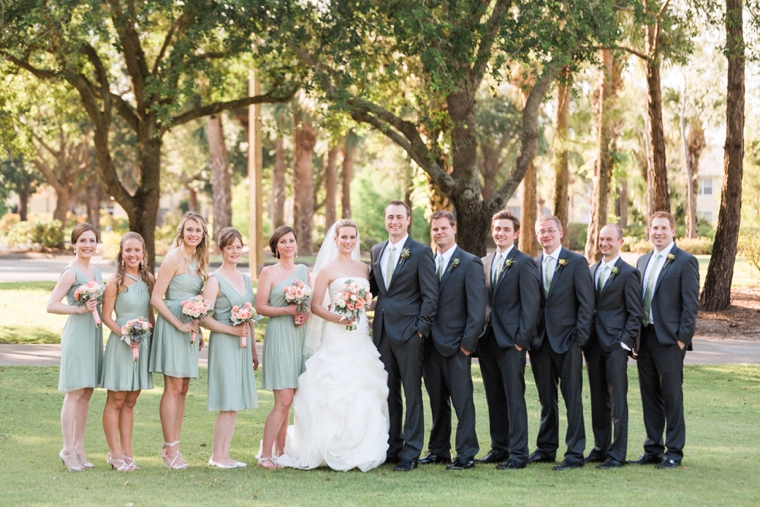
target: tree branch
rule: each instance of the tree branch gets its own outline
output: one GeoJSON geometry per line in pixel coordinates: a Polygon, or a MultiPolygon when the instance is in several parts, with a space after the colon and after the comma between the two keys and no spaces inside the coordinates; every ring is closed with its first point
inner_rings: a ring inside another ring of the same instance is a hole
{"type": "Polygon", "coordinates": [[[0,50],[0,54],[14,64],[28,71],[38,78],[43,79],[50,79],[59,77],[58,72],[48,69],[40,69],[35,67],[26,61],[19,59],[3,50],[0,50]]]}
{"type": "Polygon", "coordinates": [[[477,53],[476,59],[473,66],[472,75],[477,85],[481,81],[492,52],[492,49],[496,36],[501,25],[502,17],[512,3],[512,0],[498,0],[492,11],[487,23],[486,31],[481,40],[477,53]]]}
{"type": "Polygon", "coordinates": [[[218,113],[226,110],[235,109],[248,106],[255,104],[270,103],[280,103],[289,102],[295,93],[296,89],[293,90],[282,96],[275,95],[271,93],[229,101],[224,101],[216,102],[199,107],[178,115],[173,118],[171,124],[163,128],[164,131],[173,126],[181,125],[195,119],[218,113]]]}
{"type": "Polygon", "coordinates": [[[641,52],[627,46],[616,45],[608,48],[603,48],[601,49],[621,50],[625,51],[638,57],[645,61],[649,61],[650,57],[644,53],[641,52]]]}

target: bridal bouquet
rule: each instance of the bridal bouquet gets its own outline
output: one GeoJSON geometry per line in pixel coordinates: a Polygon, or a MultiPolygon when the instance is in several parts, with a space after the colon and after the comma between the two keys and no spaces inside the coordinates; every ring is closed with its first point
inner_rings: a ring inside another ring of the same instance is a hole
{"type": "MultiPolygon", "coordinates": [[[[372,300],[372,294],[365,286],[355,283],[352,279],[348,279],[341,288],[334,303],[334,312],[342,316],[340,320],[356,320],[361,312],[364,310],[365,305],[369,305],[372,300]]],[[[346,325],[346,330],[356,330],[357,328],[355,324],[346,325]]]]}
{"type": "Polygon", "coordinates": [[[312,288],[302,282],[297,278],[293,284],[283,289],[286,301],[290,304],[296,304],[299,313],[304,313],[304,309],[307,303],[310,299],[312,295],[312,288]]]}
{"type": "Polygon", "coordinates": [[[130,346],[132,350],[133,359],[136,363],[139,359],[139,344],[150,336],[150,330],[152,326],[149,322],[141,317],[127,321],[121,328],[121,339],[130,346]]]}
{"type": "MultiPolygon", "coordinates": [[[[209,301],[204,299],[200,294],[182,302],[182,313],[186,322],[199,319],[202,321],[208,316],[210,317],[214,312],[209,301]]],[[[191,344],[195,341],[196,334],[193,330],[191,334],[191,344]]]]}
{"type": "MultiPolygon", "coordinates": [[[[96,281],[90,281],[79,287],[74,294],[74,299],[82,305],[91,299],[94,299],[101,303],[105,287],[96,281]]],[[[93,318],[97,327],[101,325],[101,320],[96,307],[92,311],[93,318]]]]}
{"type": "MultiPolygon", "coordinates": [[[[233,326],[246,325],[252,322],[255,326],[262,317],[258,315],[250,302],[247,302],[241,306],[236,305],[232,307],[230,320],[232,321],[233,326]]],[[[246,341],[246,337],[241,337],[241,347],[244,348],[247,346],[246,341]]]]}

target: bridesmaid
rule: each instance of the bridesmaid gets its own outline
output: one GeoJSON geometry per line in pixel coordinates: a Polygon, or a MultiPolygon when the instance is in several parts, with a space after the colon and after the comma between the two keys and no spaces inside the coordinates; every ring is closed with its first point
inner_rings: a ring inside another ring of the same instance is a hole
{"type": "Polygon", "coordinates": [[[76,302],[74,294],[79,287],[93,280],[103,284],[99,270],[90,266],[90,259],[95,253],[99,239],[97,230],[90,223],[81,223],[74,228],[71,235],[71,242],[76,257],[64,270],[47,303],[47,313],[69,315],[61,336],[61,361],[58,390],[65,393],[61,414],[61,424],[63,444],[59,457],[69,472],[78,472],[95,467],[87,460],[84,448],[84,439],[89,403],[94,388],[98,387],[101,375],[103,349],[102,328],[96,325],[91,312],[98,307],[99,301],[92,299],[83,305],[76,302]],[[61,302],[65,295],[68,303],[61,302]]]}
{"type": "Polygon", "coordinates": [[[203,297],[214,305],[214,318],[205,319],[205,326],[210,330],[208,364],[208,411],[220,411],[214,426],[212,454],[208,462],[210,466],[221,468],[245,467],[246,463],[233,460],[229,457],[229,450],[235,427],[237,411],[258,407],[256,384],[254,370],[258,368],[259,360],[250,324],[233,326],[230,318],[232,307],[254,302],[251,279],[236,268],[242,254],[243,246],[241,233],[231,226],[220,231],[218,246],[222,254],[222,266],[210,276],[203,292],[203,297]],[[246,348],[241,347],[241,337],[246,337],[246,348]]]}
{"type": "Polygon", "coordinates": [[[121,327],[128,321],[139,317],[154,322],[152,309],[150,305],[150,295],[154,282],[153,276],[148,269],[144,259],[146,248],[142,236],[135,232],[128,232],[121,239],[119,252],[116,257],[116,272],[106,285],[103,306],[103,322],[112,332],[107,342],[100,385],[107,390],[107,397],[102,419],[103,428],[109,449],[108,463],[117,471],[132,471],[140,468],[135,464],[131,447],[134,416],[134,407],[142,389],[153,389],[152,377],[148,370],[150,344],[148,339],[135,346],[139,352],[139,361],[133,361],[132,347],[121,339],[121,327]],[[117,320],[111,316],[115,308],[117,320]]]}
{"type": "Polygon", "coordinates": [[[308,283],[308,272],[306,266],[294,263],[297,251],[297,242],[295,230],[288,226],[279,226],[269,241],[272,254],[280,261],[263,269],[259,281],[256,301],[256,310],[261,315],[269,317],[264,339],[262,389],[273,389],[275,402],[274,407],[266,419],[261,453],[258,465],[267,468],[278,468],[275,458],[283,453],[290,409],[295,391],[298,386],[298,378],[304,370],[305,357],[303,353],[305,338],[305,329],[303,325],[308,317],[308,313],[298,313],[296,304],[287,304],[282,290],[298,280],[308,283]],[[276,456],[272,456],[273,446],[276,456]]]}
{"type": "Polygon", "coordinates": [[[168,252],[160,266],[151,298],[151,304],[159,313],[155,326],[149,366],[149,371],[164,374],[164,391],[160,402],[159,411],[164,439],[162,457],[165,467],[172,469],[186,469],[187,465],[178,448],[190,379],[198,377],[198,354],[204,343],[197,321],[187,322],[182,318],[182,301],[200,294],[202,286],[207,277],[208,254],[208,234],[205,220],[197,213],[190,211],[183,216],[178,227],[174,247],[168,252]],[[197,343],[191,343],[191,332],[196,332],[197,343]]]}

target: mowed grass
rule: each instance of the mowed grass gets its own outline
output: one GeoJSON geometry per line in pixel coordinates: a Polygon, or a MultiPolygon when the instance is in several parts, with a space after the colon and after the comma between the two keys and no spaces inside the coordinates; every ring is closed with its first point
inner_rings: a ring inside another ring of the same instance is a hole
{"type": "MultiPolygon", "coordinates": [[[[470,505],[759,505],[760,440],[757,431],[760,408],[760,367],[731,365],[687,367],[685,371],[687,438],[686,455],[681,469],[660,471],[651,466],[601,471],[590,465],[578,470],[554,472],[549,464],[531,465],[525,470],[505,472],[486,464],[461,472],[447,471],[440,465],[428,465],[408,473],[399,473],[386,466],[367,472],[300,471],[289,469],[270,471],[255,467],[255,456],[266,416],[273,404],[271,392],[259,391],[260,409],[240,413],[230,455],[250,464],[246,469],[220,470],[207,467],[215,415],[206,411],[206,370],[201,368],[201,379],[191,382],[181,448],[191,468],[184,471],[165,470],[159,457],[162,440],[158,412],[162,381],[156,376],[157,389],[144,392],[138,401],[133,445],[140,471],[127,474],[113,472],[105,464],[107,450],[100,423],[105,393],[98,389],[92,399],[86,442],[89,458],[98,468],[81,474],[65,473],[57,457],[61,444],[59,417],[62,394],[56,392],[58,370],[54,367],[0,367],[0,466],[2,470],[1,505],[113,505],[117,506],[166,505],[427,505],[431,503],[470,505]]],[[[630,434],[629,457],[638,457],[644,437],[635,368],[630,368],[630,434]]],[[[478,367],[474,367],[475,395],[481,456],[489,449],[486,400],[478,367]]],[[[531,444],[535,439],[540,413],[531,373],[526,374],[531,444]]],[[[588,389],[583,388],[588,437],[587,452],[592,446],[588,389]]],[[[430,429],[430,416],[426,401],[426,431],[430,429]]]]}

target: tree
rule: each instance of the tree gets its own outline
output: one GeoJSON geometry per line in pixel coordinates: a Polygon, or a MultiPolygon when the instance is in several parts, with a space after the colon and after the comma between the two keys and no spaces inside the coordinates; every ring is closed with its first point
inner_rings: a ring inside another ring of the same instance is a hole
{"type": "Polygon", "coordinates": [[[338,156],[341,150],[341,143],[337,143],[330,148],[327,154],[327,161],[325,167],[325,175],[324,179],[325,187],[325,229],[327,230],[332,224],[336,222],[336,205],[337,183],[337,170],[338,156]]]}
{"type": "Polygon", "coordinates": [[[313,249],[312,235],[313,231],[314,195],[312,177],[312,165],[317,139],[317,134],[311,119],[301,108],[297,106],[294,116],[294,139],[295,151],[293,171],[294,205],[294,227],[297,233],[299,248],[301,255],[312,255],[313,249]]]}
{"type": "Polygon", "coordinates": [[[724,149],[724,175],[722,188],[720,209],[715,239],[703,290],[700,297],[701,306],[706,311],[720,311],[729,307],[731,300],[731,290],[741,217],[743,162],[744,155],[745,53],[743,18],[743,0],[726,0],[724,20],[726,33],[725,49],[728,65],[726,112],[726,137],[724,149]]]}
{"type": "Polygon", "coordinates": [[[18,212],[20,221],[27,221],[28,217],[28,203],[30,198],[36,191],[42,180],[39,173],[32,168],[26,161],[23,155],[15,155],[8,153],[7,158],[0,163],[0,195],[5,199],[5,192],[12,191],[16,193],[19,199],[19,205],[18,212]]]}
{"type": "Polygon", "coordinates": [[[490,215],[504,206],[526,173],[537,151],[539,107],[563,66],[592,57],[590,47],[615,40],[618,29],[611,4],[579,1],[557,2],[540,1],[516,3],[508,0],[444,2],[378,2],[371,0],[344,0],[326,3],[268,4],[266,11],[280,31],[291,35],[270,50],[283,54],[290,49],[312,71],[309,82],[319,87],[333,107],[346,111],[355,121],[370,125],[401,146],[455,207],[458,221],[458,243],[464,250],[484,255],[490,215]],[[536,77],[522,113],[522,132],[520,152],[508,177],[489,200],[482,199],[477,162],[477,128],[474,111],[476,95],[487,73],[497,79],[508,79],[510,71],[525,64],[536,77]]]}
{"type": "Polygon", "coordinates": [[[361,142],[361,138],[351,129],[344,139],[342,150],[343,157],[341,171],[341,208],[342,218],[352,218],[351,203],[351,183],[353,179],[353,171],[357,146],[361,142]]]}
{"type": "Polygon", "coordinates": [[[232,220],[232,196],[228,153],[225,139],[221,113],[207,116],[207,134],[210,156],[210,162],[213,203],[213,243],[218,246],[219,234],[225,228],[231,226],[232,220]]]}
{"type": "MultiPolygon", "coordinates": [[[[64,0],[18,0],[4,3],[5,26],[0,36],[0,57],[14,66],[11,72],[27,72],[41,81],[64,82],[76,91],[93,127],[95,152],[105,189],[127,212],[131,229],[143,235],[147,245],[149,264],[153,268],[155,256],[154,239],[160,192],[161,139],[170,128],[212,114],[257,103],[288,100],[293,91],[273,92],[253,97],[229,91],[227,81],[235,77],[229,66],[251,52],[251,36],[261,28],[250,4],[234,4],[215,0],[166,3],[158,0],[139,2],[113,0],[106,2],[87,1],[72,4],[64,0]],[[139,172],[136,188],[131,192],[120,181],[113,162],[111,136],[114,115],[119,115],[136,135],[139,172]],[[200,88],[214,92],[200,100],[200,88]]],[[[241,80],[245,80],[248,72],[244,67],[241,80]]],[[[277,74],[277,82],[282,81],[284,74],[277,74]]]]}
{"type": "MultiPolygon", "coordinates": [[[[475,108],[476,121],[478,128],[477,134],[479,152],[478,165],[483,182],[481,191],[483,199],[487,201],[491,199],[497,187],[497,178],[505,167],[513,165],[519,146],[521,122],[521,112],[518,106],[522,106],[522,96],[511,97],[508,93],[495,97],[488,93],[480,92],[475,108]]],[[[520,94],[515,90],[515,95],[520,94]]]]}
{"type": "MultiPolygon", "coordinates": [[[[557,101],[555,121],[555,131],[553,143],[554,147],[554,175],[555,179],[553,197],[552,195],[553,213],[566,230],[569,220],[569,153],[567,142],[569,110],[572,87],[570,68],[566,66],[561,72],[557,89],[557,101]]],[[[569,236],[565,235],[562,239],[562,245],[567,247],[569,243],[569,236]]]]}

